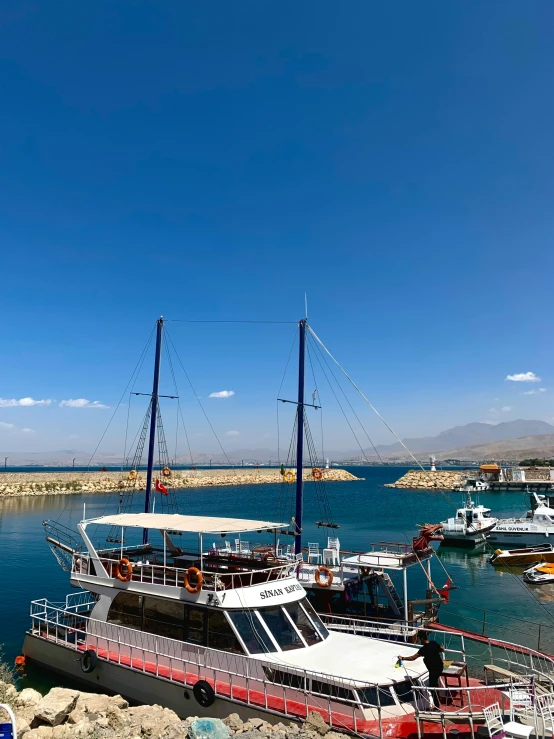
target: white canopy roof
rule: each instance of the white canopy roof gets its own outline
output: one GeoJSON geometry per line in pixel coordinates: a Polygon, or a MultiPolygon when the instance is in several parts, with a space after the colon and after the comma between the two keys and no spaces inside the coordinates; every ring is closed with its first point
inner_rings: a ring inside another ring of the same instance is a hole
{"type": "Polygon", "coordinates": [[[288,524],[263,521],[221,517],[191,516],[176,514],[138,513],[127,513],[104,516],[82,522],[86,525],[92,524],[113,525],[121,527],[134,527],[197,533],[238,533],[265,530],[269,530],[286,528],[288,524]]]}

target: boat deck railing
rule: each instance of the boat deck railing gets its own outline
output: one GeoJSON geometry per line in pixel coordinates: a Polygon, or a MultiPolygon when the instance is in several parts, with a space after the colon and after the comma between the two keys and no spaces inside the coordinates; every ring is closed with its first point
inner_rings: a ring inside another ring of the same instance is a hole
{"type": "MultiPolygon", "coordinates": [[[[236,565],[229,563],[221,564],[220,571],[215,571],[215,564],[213,569],[205,569],[201,570],[203,581],[201,589],[211,591],[222,591],[232,589],[248,587],[257,584],[285,579],[291,576],[296,571],[297,562],[290,562],[260,569],[249,568],[244,564],[237,561],[236,565]]],[[[189,568],[167,564],[151,562],[145,556],[142,561],[133,562],[129,581],[151,584],[155,584],[176,587],[184,587],[184,578],[189,568]]],[[[81,575],[93,575],[90,555],[82,553],[74,553],[71,572],[76,580],[81,575]]],[[[99,559],[107,577],[116,578],[118,570],[118,560],[103,557],[99,559]]]]}

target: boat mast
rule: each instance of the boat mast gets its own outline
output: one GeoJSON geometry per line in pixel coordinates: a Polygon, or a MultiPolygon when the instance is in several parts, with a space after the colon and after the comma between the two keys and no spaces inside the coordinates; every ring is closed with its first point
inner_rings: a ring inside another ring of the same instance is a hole
{"type": "MultiPolygon", "coordinates": [[[[144,512],[149,514],[150,510],[151,487],[153,474],[154,455],[156,432],[160,370],[163,326],[163,316],[157,320],[157,326],[155,356],[153,386],[151,400],[151,407],[150,430],[148,453],[148,461],[144,512]]],[[[146,527],[143,531],[143,544],[147,544],[149,531],[146,527]]]]}
{"type": "Polygon", "coordinates": [[[302,550],[303,484],[303,450],[304,428],[304,389],[305,341],[307,319],[302,319],[299,323],[299,364],[298,387],[297,412],[297,439],[296,462],[296,500],[295,521],[297,534],[295,540],[295,553],[300,554],[302,550]]]}

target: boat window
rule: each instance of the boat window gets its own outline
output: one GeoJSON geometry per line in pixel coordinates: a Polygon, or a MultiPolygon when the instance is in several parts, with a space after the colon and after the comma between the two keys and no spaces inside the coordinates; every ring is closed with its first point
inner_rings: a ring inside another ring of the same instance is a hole
{"type": "Polygon", "coordinates": [[[304,647],[302,640],[280,606],[260,610],[259,614],[265,622],[274,639],[283,651],[287,651],[304,647]]]}
{"type": "Polygon", "coordinates": [[[204,621],[205,611],[197,608],[192,608],[185,605],[185,640],[200,644],[205,644],[204,631],[204,621]]]}
{"type": "Polygon", "coordinates": [[[305,690],[305,680],[304,676],[277,670],[264,666],[263,669],[265,675],[268,680],[276,684],[298,689],[305,690]]]}
{"type": "Polygon", "coordinates": [[[388,706],[395,705],[395,701],[389,689],[384,687],[375,687],[358,688],[357,691],[362,702],[371,706],[388,706]]]}
{"type": "Polygon", "coordinates": [[[397,683],[392,686],[395,693],[401,703],[412,703],[414,700],[411,681],[407,680],[401,683],[397,683]]]}
{"type": "Polygon", "coordinates": [[[329,635],[329,632],[323,623],[311,604],[306,597],[300,603],[305,612],[307,613],[315,627],[322,639],[326,639],[329,635]]]}
{"type": "Polygon", "coordinates": [[[184,606],[182,602],[173,601],[150,597],[144,597],[144,631],[177,640],[183,640],[184,636],[184,606]]]}
{"type": "Polygon", "coordinates": [[[107,619],[108,622],[127,627],[138,629],[142,629],[142,597],[137,594],[125,592],[121,592],[114,599],[109,609],[107,619]]]}
{"type": "Polygon", "coordinates": [[[312,680],[311,685],[311,692],[344,701],[355,701],[355,698],[351,690],[335,685],[315,680],[312,680]]]}
{"type": "Polygon", "coordinates": [[[267,653],[277,651],[265,629],[254,611],[227,611],[228,615],[239,634],[249,653],[254,654],[267,653]]]}
{"type": "Polygon", "coordinates": [[[219,610],[208,611],[208,647],[224,651],[238,653],[244,653],[230,625],[227,620],[223,611],[219,610]]]}
{"type": "Polygon", "coordinates": [[[322,638],[311,622],[306,613],[301,607],[299,602],[291,603],[284,606],[287,612],[308,646],[318,643],[322,640],[322,638]]]}

